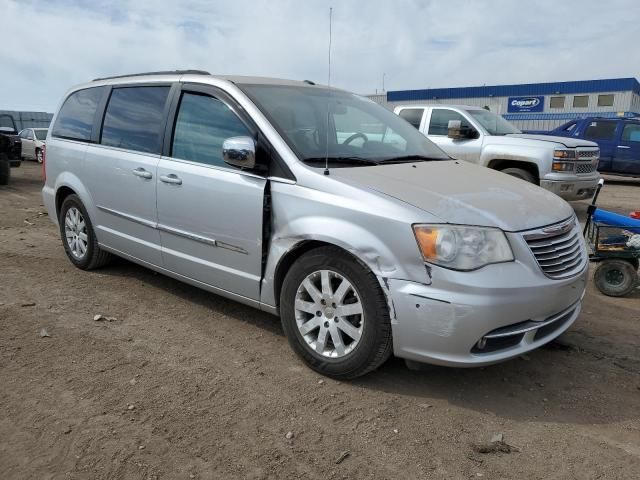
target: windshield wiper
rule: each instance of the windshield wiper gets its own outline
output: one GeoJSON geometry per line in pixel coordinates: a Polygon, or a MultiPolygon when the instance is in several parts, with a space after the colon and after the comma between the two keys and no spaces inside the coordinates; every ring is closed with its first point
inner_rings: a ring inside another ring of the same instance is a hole
{"type": "Polygon", "coordinates": [[[403,163],[419,161],[435,161],[446,160],[446,158],[430,157],[425,156],[421,155],[407,155],[405,156],[394,157],[390,158],[381,160],[376,163],[380,164],[403,163]]]}
{"type": "MultiPolygon", "coordinates": [[[[328,159],[329,163],[337,164],[351,164],[372,165],[376,165],[379,163],[377,161],[361,157],[353,156],[344,156],[340,157],[329,157],[328,159]]],[[[310,157],[302,160],[306,163],[314,163],[323,164],[327,161],[326,157],[310,157]]]]}

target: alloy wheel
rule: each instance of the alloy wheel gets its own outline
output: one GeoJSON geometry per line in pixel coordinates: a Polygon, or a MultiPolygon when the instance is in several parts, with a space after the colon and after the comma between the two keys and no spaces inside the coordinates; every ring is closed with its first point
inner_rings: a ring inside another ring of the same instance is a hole
{"type": "Polygon", "coordinates": [[[88,247],[88,236],[85,221],[79,209],[75,207],[70,207],[65,216],[65,236],[68,248],[75,259],[81,260],[86,254],[88,247]]]}
{"type": "Polygon", "coordinates": [[[332,270],[319,270],[308,275],[297,288],[294,308],[296,321],[299,332],[309,347],[318,354],[330,358],[341,358],[352,352],[358,345],[362,336],[365,319],[363,308],[358,292],[349,280],[342,275],[332,270]]]}

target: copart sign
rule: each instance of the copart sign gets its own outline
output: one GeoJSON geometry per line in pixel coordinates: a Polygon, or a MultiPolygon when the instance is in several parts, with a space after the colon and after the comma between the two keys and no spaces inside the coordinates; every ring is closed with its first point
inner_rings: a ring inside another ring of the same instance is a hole
{"type": "Polygon", "coordinates": [[[544,96],[530,96],[526,97],[508,97],[508,113],[533,112],[542,112],[544,108],[544,96]]]}

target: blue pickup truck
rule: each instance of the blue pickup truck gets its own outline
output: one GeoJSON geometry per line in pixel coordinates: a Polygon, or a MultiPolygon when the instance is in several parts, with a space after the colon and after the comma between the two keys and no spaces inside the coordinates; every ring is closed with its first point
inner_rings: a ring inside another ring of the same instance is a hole
{"type": "Polygon", "coordinates": [[[597,117],[586,117],[568,122],[545,134],[559,136],[571,137],[595,141],[600,146],[600,157],[598,167],[598,172],[640,177],[640,117],[611,118],[597,117]]]}

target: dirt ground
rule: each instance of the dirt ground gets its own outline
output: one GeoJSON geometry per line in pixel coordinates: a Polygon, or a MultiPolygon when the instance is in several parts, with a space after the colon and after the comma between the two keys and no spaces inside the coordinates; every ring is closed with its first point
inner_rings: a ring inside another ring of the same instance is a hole
{"type": "MultiPolygon", "coordinates": [[[[304,367],[289,348],[277,318],[161,276],[124,260],[92,273],[75,269],[65,257],[56,228],[42,212],[39,166],[29,162],[14,171],[12,185],[0,188],[0,479],[221,479],[306,478],[310,479],[375,478],[487,478],[494,479],[591,478],[624,479],[640,478],[640,289],[626,299],[607,298],[590,286],[580,318],[559,341],[522,358],[491,367],[470,370],[428,367],[418,372],[408,370],[400,359],[393,359],[376,372],[349,384],[324,378],[304,367]],[[512,452],[480,453],[477,447],[501,432],[512,452]],[[96,313],[116,318],[111,321],[93,321],[96,313]]],[[[600,206],[622,212],[640,208],[640,184],[607,184],[601,196],[600,206]]],[[[576,204],[576,210],[584,214],[585,204],[576,204]]]]}

